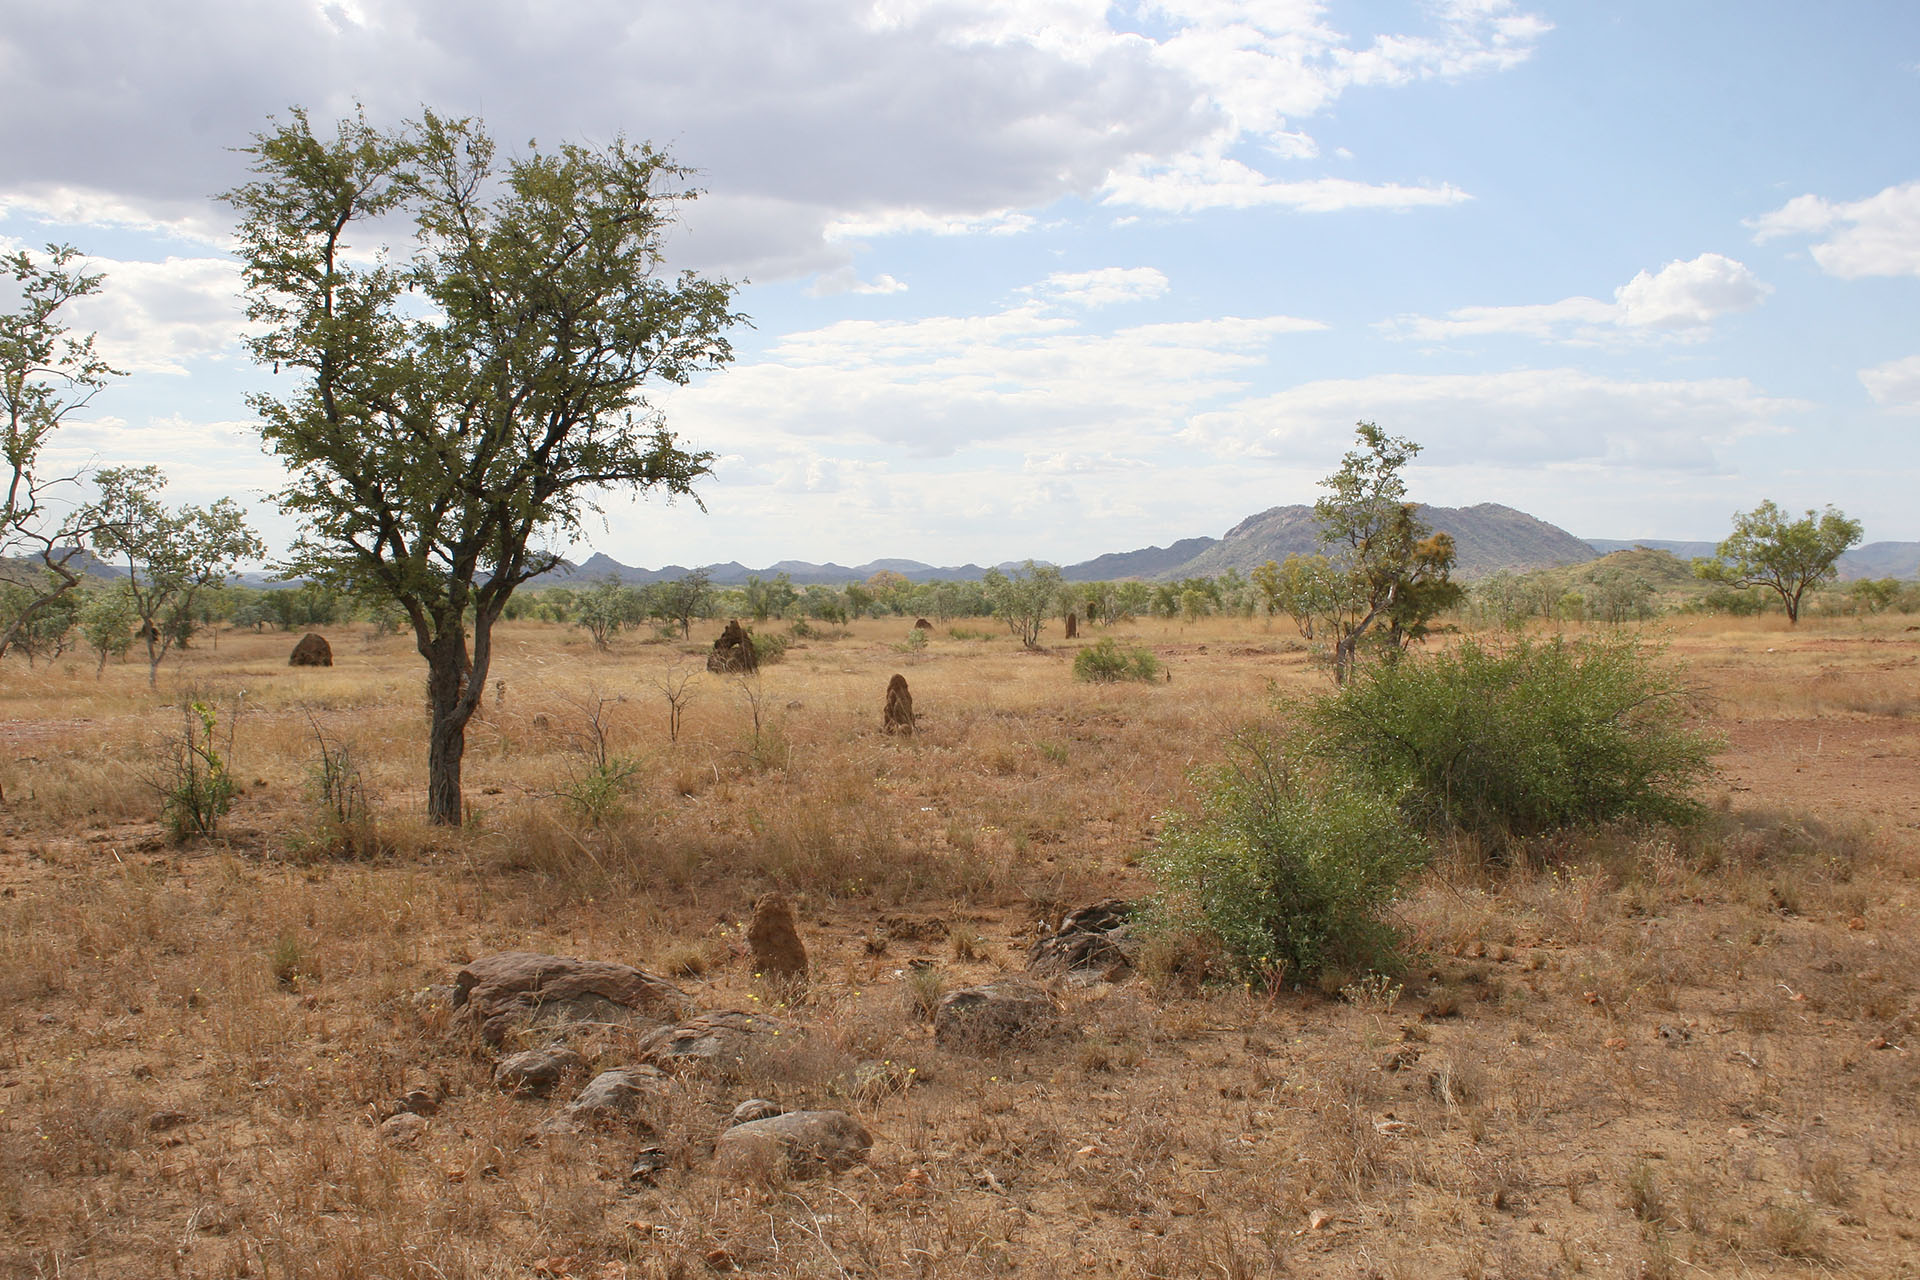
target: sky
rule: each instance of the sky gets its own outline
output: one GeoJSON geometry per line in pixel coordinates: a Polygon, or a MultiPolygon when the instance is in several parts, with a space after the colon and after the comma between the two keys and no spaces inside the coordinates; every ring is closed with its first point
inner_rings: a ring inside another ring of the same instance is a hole
{"type": "Polygon", "coordinates": [[[697,170],[705,195],[683,208],[669,247],[674,263],[740,284],[732,365],[649,398],[687,445],[718,455],[698,505],[609,495],[580,545],[630,563],[1076,560],[1223,531],[1266,507],[1314,500],[1363,419],[1424,446],[1407,478],[1413,498],[1438,505],[1506,503],[1586,537],[1716,539],[1758,502],[1842,508],[1875,540],[1920,540],[1920,12],[1910,0],[1608,0],[1261,0],[762,0],[460,0],[0,0],[0,250],[74,244],[106,281],[72,316],[126,373],[55,437],[51,462],[161,465],[178,503],[236,497],[277,547],[295,528],[269,500],[283,479],[249,427],[248,394],[292,388],[246,357],[230,209],[215,197],[247,177],[242,146],[295,105],[323,124],[362,106],[384,127],[431,110],[480,118],[506,149],[647,138],[697,170]]]}

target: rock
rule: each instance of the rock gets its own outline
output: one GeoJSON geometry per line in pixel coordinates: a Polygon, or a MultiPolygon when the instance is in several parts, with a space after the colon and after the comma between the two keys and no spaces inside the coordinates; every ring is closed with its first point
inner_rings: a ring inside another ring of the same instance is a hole
{"type": "Polygon", "coordinates": [[[481,958],[463,967],[456,977],[453,1005],[475,1023],[487,1044],[499,1046],[515,1028],[586,1023],[648,1027],[670,1022],[682,1016],[689,1003],[685,993],[664,979],[626,965],[521,952],[507,952],[481,958]]]}
{"type": "Polygon", "coordinates": [[[1066,639],[1076,639],[1078,634],[1078,617],[1076,612],[1069,612],[1065,618],[1064,633],[1066,639]]]}
{"type": "Polygon", "coordinates": [[[1055,930],[1040,937],[1029,950],[1028,969],[1041,976],[1087,975],[1116,980],[1125,974],[1140,946],[1131,924],[1132,903],[1119,899],[1107,899],[1070,911],[1055,930]]]}
{"type": "Polygon", "coordinates": [[[550,1093],[563,1077],[583,1069],[585,1063],[577,1053],[562,1047],[528,1050],[510,1055],[497,1064],[493,1078],[496,1085],[504,1091],[525,1097],[543,1097],[550,1093]]]}
{"type": "Polygon", "coordinates": [[[1031,983],[1013,979],[953,991],[940,1000],[934,1019],[936,1042],[947,1048],[966,1051],[987,1051],[1032,1044],[1063,1029],[1059,1008],[1046,990],[1031,983]]]}
{"type": "Polygon", "coordinates": [[[865,1160],[872,1146],[872,1136],[859,1121],[842,1111],[797,1111],[735,1125],[721,1134],[715,1149],[716,1164],[739,1171],[776,1170],[793,1177],[807,1177],[848,1168],[865,1160]]]}
{"type": "Polygon", "coordinates": [[[397,1146],[411,1146],[417,1143],[430,1127],[430,1121],[423,1116],[412,1112],[400,1112],[383,1121],[377,1128],[377,1134],[382,1140],[397,1146]]]}
{"type": "Polygon", "coordinates": [[[388,1102],[379,1112],[383,1120],[402,1114],[413,1114],[429,1118],[436,1114],[439,1108],[439,1100],[437,1094],[425,1088],[416,1088],[406,1092],[388,1102]]]}
{"type": "Polygon", "coordinates": [[[676,1027],[663,1028],[645,1037],[638,1046],[641,1059],[669,1070],[702,1070],[730,1076],[744,1072],[749,1054],[779,1036],[795,1034],[783,1021],[766,1015],[730,1010],[702,1015],[676,1027]]]}
{"type": "Polygon", "coordinates": [[[645,1100],[662,1097],[668,1090],[669,1082],[658,1069],[643,1064],[607,1070],[594,1077],[569,1104],[568,1111],[573,1116],[584,1119],[631,1117],[645,1100]]]}
{"type": "Polygon", "coordinates": [[[921,617],[916,619],[913,625],[914,630],[930,632],[934,630],[933,624],[927,618],[921,617]]]}
{"type": "Polygon", "coordinates": [[[777,1103],[762,1098],[749,1098],[738,1104],[733,1110],[726,1127],[730,1128],[734,1126],[774,1117],[781,1114],[782,1110],[777,1103]]]}
{"type": "Polygon", "coordinates": [[[303,667],[332,667],[333,661],[330,645],[326,639],[317,633],[307,633],[295,646],[288,660],[290,666],[303,667]]]}
{"type": "Polygon", "coordinates": [[[888,734],[898,733],[910,735],[915,731],[915,718],[911,695],[904,675],[896,673],[891,678],[887,689],[883,714],[883,729],[888,734]]]}
{"type": "Polygon", "coordinates": [[[772,892],[762,896],[756,903],[747,934],[756,972],[773,977],[804,976],[808,970],[807,952],[799,935],[792,905],[783,893],[772,892]]]}
{"type": "Polygon", "coordinates": [[[758,658],[751,637],[736,619],[730,619],[717,639],[707,660],[707,671],[714,673],[751,673],[757,670],[758,658]]]}

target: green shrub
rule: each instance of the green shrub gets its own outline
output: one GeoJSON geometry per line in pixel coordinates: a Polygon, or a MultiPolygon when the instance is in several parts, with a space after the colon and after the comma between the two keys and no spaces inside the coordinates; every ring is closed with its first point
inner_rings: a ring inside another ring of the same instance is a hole
{"type": "Polygon", "coordinates": [[[1582,640],[1519,641],[1499,647],[1467,639],[1448,652],[1373,666],[1316,705],[1314,751],[1351,764],[1387,794],[1399,795],[1412,817],[1432,825],[1455,827],[1495,841],[1584,824],[1631,818],[1685,823],[1701,812],[1692,791],[1713,772],[1711,758],[1719,743],[1690,727],[1694,699],[1674,673],[1657,662],[1658,650],[1624,636],[1582,640]]]}
{"type": "Polygon", "coordinates": [[[1110,637],[1105,637],[1093,645],[1082,649],[1076,654],[1073,667],[1076,680],[1105,683],[1125,680],[1154,681],[1162,675],[1162,665],[1151,651],[1143,647],[1123,648],[1110,637]]]}
{"type": "Polygon", "coordinates": [[[776,664],[782,660],[791,642],[790,637],[772,632],[750,633],[757,662],[762,665],[776,664]]]}
{"type": "Polygon", "coordinates": [[[217,710],[211,703],[189,695],[182,703],[183,725],[181,732],[166,742],[152,782],[161,797],[163,819],[176,845],[194,836],[213,836],[221,818],[229,811],[237,789],[229,770],[237,709],[228,716],[224,738],[219,735],[217,710]]]}
{"type": "Polygon", "coordinates": [[[1380,794],[1329,762],[1306,759],[1264,736],[1248,733],[1233,740],[1229,762],[1201,778],[1202,808],[1200,815],[1169,814],[1162,834],[1145,861],[1160,885],[1153,916],[1161,927],[1194,931],[1218,941],[1237,977],[1275,983],[1283,976],[1311,977],[1332,966],[1375,966],[1393,938],[1380,916],[1408,876],[1425,862],[1426,847],[1390,797],[1380,794]]]}

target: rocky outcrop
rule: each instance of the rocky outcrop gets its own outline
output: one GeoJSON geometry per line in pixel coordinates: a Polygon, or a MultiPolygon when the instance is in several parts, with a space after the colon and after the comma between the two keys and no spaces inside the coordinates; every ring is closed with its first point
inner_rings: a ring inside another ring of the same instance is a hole
{"type": "Polygon", "coordinates": [[[1030,982],[1010,979],[953,991],[942,998],[935,1010],[935,1040],[943,1047],[964,1052],[990,1052],[1030,1046],[1065,1029],[1058,1005],[1046,990],[1030,982]]]}
{"type": "Polygon", "coordinates": [[[872,1146],[872,1135],[858,1120],[842,1111],[794,1111],[733,1125],[720,1136],[715,1147],[716,1163],[737,1173],[778,1173],[801,1178],[842,1170],[864,1162],[872,1146]]]}
{"type": "Polygon", "coordinates": [[[626,965],[524,952],[504,952],[478,959],[461,968],[456,978],[453,1003],[457,1014],[470,1020],[488,1044],[500,1045],[517,1029],[586,1023],[654,1027],[680,1019],[690,1004],[684,993],[667,980],[626,965]]]}

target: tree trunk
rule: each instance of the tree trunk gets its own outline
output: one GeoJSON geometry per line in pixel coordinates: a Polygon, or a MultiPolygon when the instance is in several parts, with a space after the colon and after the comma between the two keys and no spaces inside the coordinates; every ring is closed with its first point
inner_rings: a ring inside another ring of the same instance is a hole
{"type": "Polygon", "coordinates": [[[435,824],[457,826],[463,822],[461,779],[465,727],[471,715],[471,701],[466,697],[469,672],[464,633],[456,626],[437,638],[425,652],[429,667],[428,700],[430,717],[428,803],[430,821],[435,824]]]}

